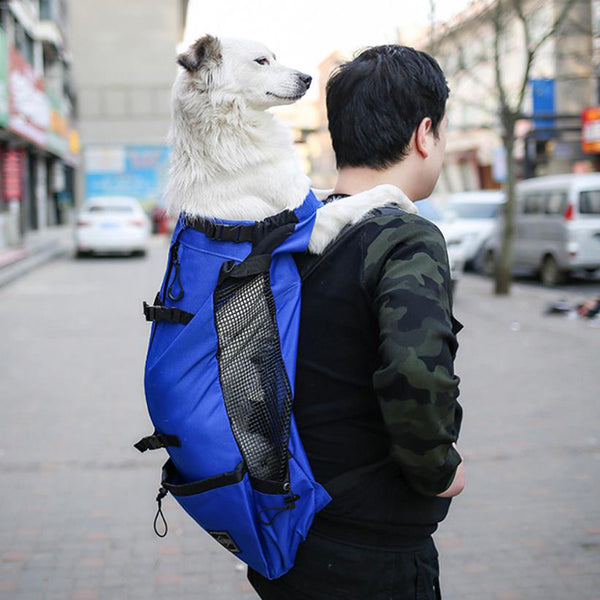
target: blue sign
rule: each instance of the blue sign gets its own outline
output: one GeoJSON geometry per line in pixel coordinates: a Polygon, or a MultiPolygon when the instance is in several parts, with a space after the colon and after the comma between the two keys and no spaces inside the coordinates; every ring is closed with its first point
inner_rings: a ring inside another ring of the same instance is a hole
{"type": "Polygon", "coordinates": [[[167,182],[170,152],[168,146],[90,146],[84,149],[85,180],[86,186],[86,197],[90,198],[95,196],[110,195],[133,196],[143,203],[164,206],[166,202],[164,196],[167,182]]]}
{"type": "Polygon", "coordinates": [[[532,88],[532,108],[534,129],[539,130],[543,130],[536,133],[536,139],[545,140],[554,137],[553,132],[547,130],[555,127],[555,120],[551,119],[535,119],[536,115],[549,114],[554,114],[555,110],[555,81],[552,79],[534,79],[530,81],[532,88]]]}

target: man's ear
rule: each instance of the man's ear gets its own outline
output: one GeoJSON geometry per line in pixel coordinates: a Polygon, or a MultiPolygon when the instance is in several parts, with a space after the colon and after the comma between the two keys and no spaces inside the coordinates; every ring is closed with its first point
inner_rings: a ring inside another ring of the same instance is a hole
{"type": "Polygon", "coordinates": [[[432,128],[432,119],[429,117],[425,117],[418,126],[415,132],[415,147],[417,151],[424,159],[429,156],[430,148],[429,144],[431,144],[430,135],[432,128]]]}
{"type": "Polygon", "coordinates": [[[182,53],[177,58],[177,63],[190,72],[195,72],[203,65],[211,62],[218,64],[222,59],[222,48],[219,39],[210,35],[207,35],[198,39],[195,43],[191,45],[189,49],[182,53]]]}

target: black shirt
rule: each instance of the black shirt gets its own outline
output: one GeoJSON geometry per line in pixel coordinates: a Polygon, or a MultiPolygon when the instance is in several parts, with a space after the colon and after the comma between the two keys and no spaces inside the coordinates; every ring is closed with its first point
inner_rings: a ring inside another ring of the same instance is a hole
{"type": "Polygon", "coordinates": [[[457,401],[459,380],[453,373],[453,362],[457,346],[455,334],[461,326],[452,318],[448,261],[443,238],[435,226],[420,217],[399,210],[386,208],[346,232],[321,256],[297,255],[297,264],[303,279],[301,317],[294,412],[299,432],[317,480],[323,483],[366,466],[347,491],[337,496],[315,519],[313,529],[337,539],[383,547],[405,547],[432,533],[448,511],[450,500],[434,496],[449,487],[460,459],[450,444],[457,439],[462,411],[457,401]]]}

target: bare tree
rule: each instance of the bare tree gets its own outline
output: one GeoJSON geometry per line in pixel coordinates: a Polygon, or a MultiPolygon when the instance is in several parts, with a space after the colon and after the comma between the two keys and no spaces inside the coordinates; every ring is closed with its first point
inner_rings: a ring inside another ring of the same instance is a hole
{"type": "Polygon", "coordinates": [[[506,159],[506,175],[505,190],[506,198],[502,244],[500,254],[495,265],[495,293],[499,295],[510,294],[513,240],[515,236],[516,196],[515,192],[516,172],[514,155],[515,143],[515,125],[521,114],[532,66],[540,50],[547,41],[556,35],[577,0],[564,0],[562,5],[545,31],[534,40],[529,20],[524,8],[525,0],[498,0],[489,14],[493,25],[493,57],[495,86],[498,95],[499,119],[502,130],[506,159]],[[519,21],[525,49],[523,70],[514,100],[510,95],[504,82],[500,46],[502,38],[506,35],[506,22],[516,17],[519,21]]]}
{"type": "MultiPolygon", "coordinates": [[[[505,295],[510,293],[513,242],[515,235],[516,197],[515,193],[516,173],[515,148],[516,141],[515,124],[522,117],[523,107],[532,68],[545,44],[551,39],[559,36],[574,5],[583,0],[564,0],[552,2],[552,18],[545,23],[533,25],[533,14],[541,5],[531,0],[489,0],[481,2],[481,10],[476,18],[479,34],[469,40],[468,52],[458,43],[453,31],[441,32],[447,53],[452,59],[453,68],[446,73],[449,77],[460,75],[470,82],[466,97],[455,95],[455,102],[463,106],[477,106],[480,112],[488,114],[487,124],[481,125],[484,129],[494,125],[500,127],[506,159],[505,193],[506,197],[502,245],[500,255],[495,262],[495,294],[505,295]],[[507,78],[506,56],[501,49],[515,33],[520,36],[524,50],[515,86],[515,73],[510,71],[507,78]],[[477,90],[495,88],[494,106],[483,106],[473,93],[473,84],[477,90]],[[477,67],[488,63],[491,79],[483,80],[477,67]],[[469,60],[464,57],[467,52],[469,60]]],[[[430,35],[430,52],[442,47],[440,36],[430,35]]],[[[570,29],[585,29],[587,24],[574,21],[570,29]]],[[[430,16],[435,13],[435,0],[430,0],[430,16]]],[[[433,25],[435,17],[429,16],[433,25]]]]}

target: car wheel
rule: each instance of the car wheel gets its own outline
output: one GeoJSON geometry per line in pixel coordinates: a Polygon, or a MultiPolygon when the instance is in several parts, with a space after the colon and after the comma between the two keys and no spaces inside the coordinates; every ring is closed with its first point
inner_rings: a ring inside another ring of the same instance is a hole
{"type": "Polygon", "coordinates": [[[90,255],[90,251],[78,250],[75,252],[75,258],[77,259],[81,259],[88,258],[90,255]]]}
{"type": "Polygon", "coordinates": [[[487,250],[485,253],[481,262],[481,269],[484,275],[489,277],[493,277],[495,273],[496,269],[496,262],[493,250],[487,250]]]}
{"type": "Polygon", "coordinates": [[[540,279],[544,285],[552,287],[564,282],[566,278],[564,272],[560,270],[559,266],[553,256],[547,255],[543,260],[540,272],[540,279]]]}

